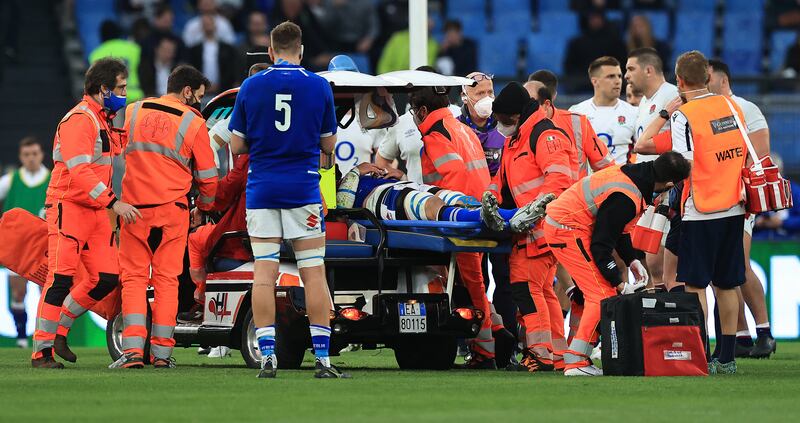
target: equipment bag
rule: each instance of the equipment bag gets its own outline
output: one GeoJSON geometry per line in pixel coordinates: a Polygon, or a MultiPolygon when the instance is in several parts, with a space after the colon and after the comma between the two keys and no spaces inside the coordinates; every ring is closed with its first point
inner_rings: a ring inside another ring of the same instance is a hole
{"type": "Polygon", "coordinates": [[[617,296],[601,301],[601,316],[602,364],[604,375],[631,376],[694,376],[707,375],[707,365],[705,343],[706,336],[703,315],[699,300],[696,294],[679,292],[675,293],[663,292],[655,293],[644,292],[617,296]]]}
{"type": "Polygon", "coordinates": [[[724,97],[732,113],[740,132],[746,143],[750,155],[754,162],[750,167],[742,169],[742,178],[745,186],[746,204],[747,211],[753,214],[790,208],[793,206],[793,202],[790,182],[781,176],[778,168],[774,165],[770,156],[759,157],[756,152],[750,140],[738,115],[727,97],[724,97]]]}

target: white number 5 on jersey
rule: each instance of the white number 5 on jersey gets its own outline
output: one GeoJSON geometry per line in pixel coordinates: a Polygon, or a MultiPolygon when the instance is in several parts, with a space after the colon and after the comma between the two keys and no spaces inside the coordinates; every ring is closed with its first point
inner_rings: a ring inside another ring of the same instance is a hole
{"type": "Polygon", "coordinates": [[[276,101],[275,108],[276,112],[284,111],[284,117],[283,122],[276,120],[275,122],[275,126],[277,130],[283,132],[287,131],[290,127],[291,123],[291,107],[289,103],[291,100],[291,94],[276,94],[275,101],[276,101]]]}

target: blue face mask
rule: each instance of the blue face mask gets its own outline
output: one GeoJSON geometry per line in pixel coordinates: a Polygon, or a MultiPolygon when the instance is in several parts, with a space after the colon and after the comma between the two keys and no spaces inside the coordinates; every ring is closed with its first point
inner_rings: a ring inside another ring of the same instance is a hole
{"type": "Polygon", "coordinates": [[[108,96],[104,95],[103,100],[103,104],[105,108],[109,109],[111,113],[115,113],[126,105],[126,96],[117,96],[110,90],[107,95],[108,96]]]}

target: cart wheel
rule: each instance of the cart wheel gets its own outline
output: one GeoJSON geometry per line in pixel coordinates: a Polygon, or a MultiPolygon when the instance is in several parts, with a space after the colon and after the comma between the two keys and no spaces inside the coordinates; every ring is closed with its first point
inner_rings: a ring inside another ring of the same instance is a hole
{"type": "MultiPolygon", "coordinates": [[[[307,326],[299,325],[291,325],[278,323],[276,326],[276,353],[279,369],[299,369],[302,363],[305,352],[305,348],[308,343],[308,331],[307,326]]],[[[249,310],[243,322],[242,331],[242,342],[240,350],[243,358],[249,368],[260,368],[261,364],[261,354],[255,334],[255,326],[253,322],[252,310],[249,310]]]]}
{"type": "Polygon", "coordinates": [[[241,333],[241,341],[240,352],[247,366],[247,367],[257,369],[261,367],[261,355],[257,339],[255,335],[255,328],[253,320],[252,310],[249,310],[243,322],[241,333]]]}
{"type": "MultiPolygon", "coordinates": [[[[121,312],[107,321],[106,334],[107,348],[112,362],[115,361],[121,357],[123,352],[122,345],[123,318],[121,312]]],[[[148,329],[143,356],[145,364],[150,364],[150,338],[151,314],[148,305],[148,312],[146,326],[148,329]]]]}

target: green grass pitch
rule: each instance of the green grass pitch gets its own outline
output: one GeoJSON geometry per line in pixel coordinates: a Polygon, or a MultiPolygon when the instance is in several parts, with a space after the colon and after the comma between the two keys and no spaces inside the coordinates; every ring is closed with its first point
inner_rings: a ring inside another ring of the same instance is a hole
{"type": "Polygon", "coordinates": [[[77,349],[79,361],[60,371],[30,369],[28,350],[0,349],[0,422],[193,422],[365,422],[406,421],[507,423],[516,422],[643,422],[798,421],[800,414],[800,343],[782,342],[771,360],[739,360],[738,375],[701,378],[567,378],[559,374],[530,374],[501,371],[475,371],[415,372],[398,370],[391,350],[350,352],[332,360],[352,373],[352,380],[314,380],[310,367],[297,371],[280,371],[276,380],[256,379],[256,371],[245,368],[237,350],[230,358],[211,359],[196,354],[194,349],[176,349],[177,370],[108,370],[109,358],[104,349],[77,349]]]}

